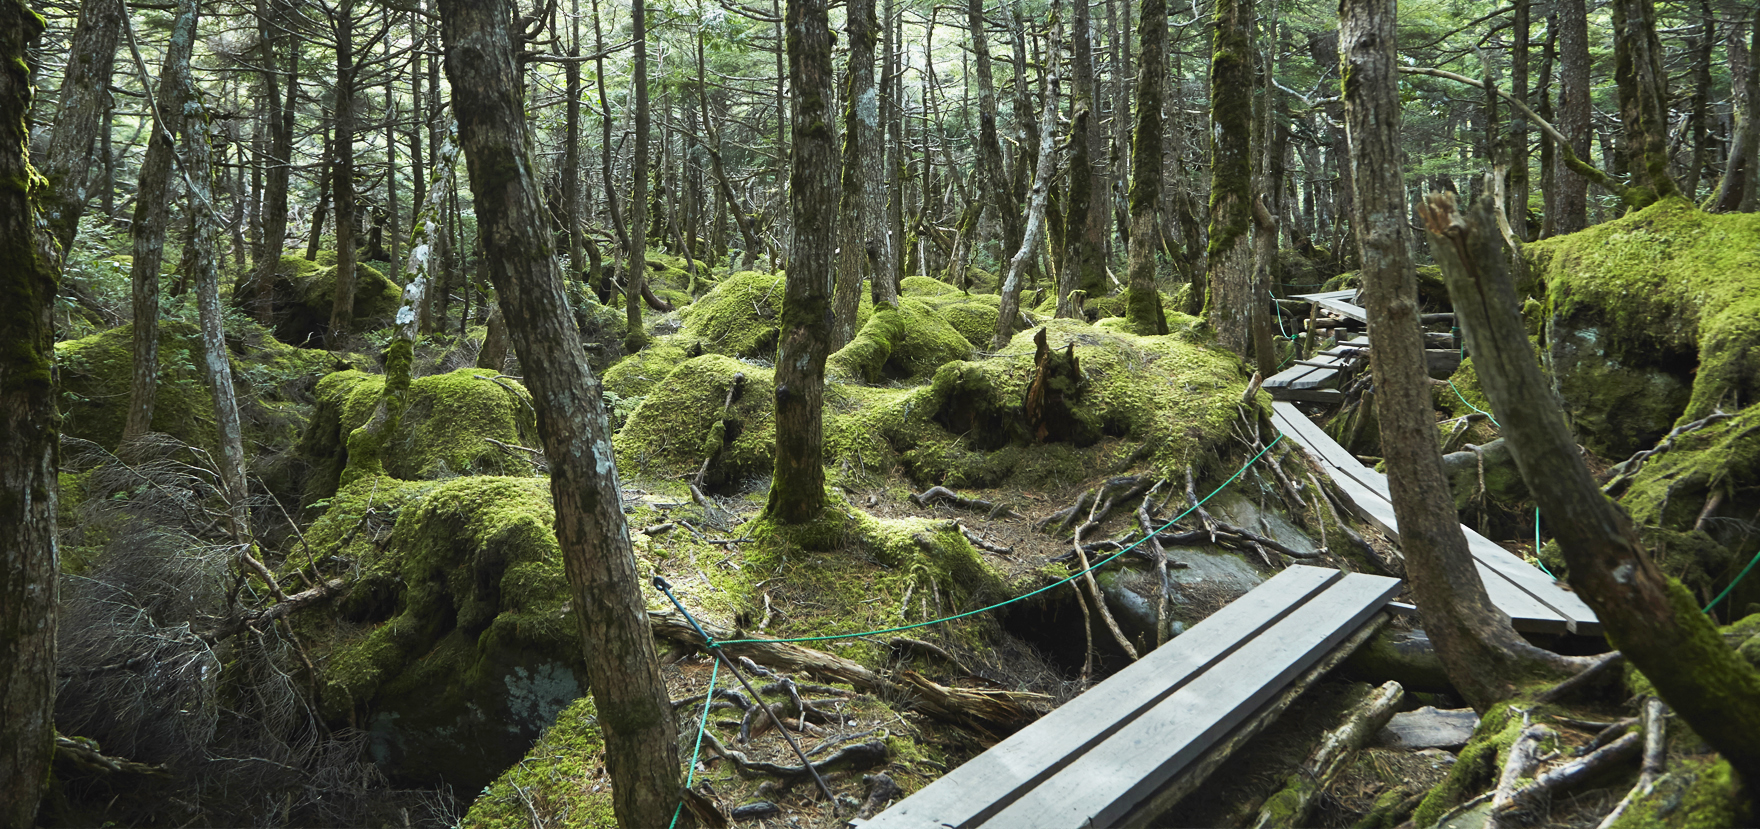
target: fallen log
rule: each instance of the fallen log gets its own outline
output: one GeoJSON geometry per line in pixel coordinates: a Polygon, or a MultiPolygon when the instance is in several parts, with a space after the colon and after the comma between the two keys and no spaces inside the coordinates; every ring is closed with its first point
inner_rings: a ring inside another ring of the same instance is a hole
{"type": "Polygon", "coordinates": [[[1660,699],[1653,697],[1646,700],[1643,712],[1644,730],[1644,742],[1643,757],[1639,779],[1635,785],[1603,820],[1597,825],[1596,829],[1610,829],[1630,805],[1638,799],[1651,793],[1657,781],[1661,777],[1666,761],[1665,724],[1667,709],[1660,699]]]}
{"type": "Polygon", "coordinates": [[[1385,726],[1404,696],[1404,690],[1398,683],[1389,681],[1374,691],[1368,698],[1348,712],[1344,723],[1324,736],[1319,745],[1302,765],[1287,778],[1283,788],[1263,805],[1253,826],[1257,829],[1272,829],[1276,827],[1296,827],[1308,825],[1315,802],[1349,764],[1359,750],[1385,726]]]}

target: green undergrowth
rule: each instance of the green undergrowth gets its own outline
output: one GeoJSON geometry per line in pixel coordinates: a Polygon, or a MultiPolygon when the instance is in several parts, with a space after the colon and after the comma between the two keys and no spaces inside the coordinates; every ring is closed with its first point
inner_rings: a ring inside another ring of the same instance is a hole
{"type": "Polygon", "coordinates": [[[745,363],[725,355],[709,354],[682,361],[648,391],[613,441],[620,469],[630,474],[661,477],[694,475],[707,458],[711,463],[706,484],[716,486],[767,473],[773,465],[775,424],[773,370],[745,363]],[[735,376],[743,374],[745,379],[730,413],[723,409],[735,376]]]}
{"type": "MultiPolygon", "coordinates": [[[[1682,199],[1666,199],[1621,218],[1576,233],[1528,246],[1534,291],[1545,290],[1548,315],[1548,348],[1555,363],[1563,347],[1592,350],[1615,368],[1648,368],[1689,385],[1691,392],[1671,399],[1677,424],[1697,419],[1720,407],[1729,411],[1760,399],[1760,247],[1760,214],[1706,214],[1682,199]]],[[[1586,378],[1577,384],[1568,372],[1560,376],[1560,390],[1572,410],[1590,413],[1639,403],[1662,394],[1654,378],[1635,371],[1586,378]]],[[[1655,436],[1614,434],[1590,436],[1610,443],[1655,436]]]]}
{"type": "MultiPolygon", "coordinates": [[[[336,292],[336,267],[334,251],[322,251],[315,262],[296,255],[283,255],[276,269],[271,289],[275,336],[284,342],[301,346],[318,346],[329,323],[336,292]]],[[[357,265],[353,315],[356,331],[372,330],[389,324],[400,304],[401,288],[377,269],[363,263],[357,265]]],[[[232,299],[235,307],[243,309],[253,304],[257,297],[236,290],[232,299]]]]}
{"type": "MultiPolygon", "coordinates": [[[[927,301],[901,297],[897,307],[884,306],[877,310],[849,343],[828,358],[827,373],[829,377],[872,384],[890,380],[913,380],[928,376],[945,363],[970,358],[973,344],[961,331],[947,322],[927,301]]],[[[990,321],[994,324],[995,314],[993,308],[990,321]]]]}
{"type": "Polygon", "coordinates": [[[1753,802],[1745,796],[1728,763],[1713,756],[1670,758],[1668,773],[1662,776],[1652,790],[1635,801],[1613,825],[1611,829],[1724,829],[1731,827],[1754,825],[1753,802]]]}
{"type": "Polygon", "coordinates": [[[527,829],[533,825],[534,816],[545,825],[576,827],[615,827],[610,778],[605,765],[604,740],[591,696],[582,696],[563,710],[519,763],[507,769],[473,801],[461,825],[467,829],[527,829]]]}
{"type": "MultiPolygon", "coordinates": [[[[533,475],[534,468],[523,452],[496,447],[489,438],[511,446],[538,447],[536,422],[530,394],[517,382],[485,369],[463,368],[447,373],[415,378],[408,387],[407,405],[393,432],[385,436],[377,454],[383,473],[405,480],[442,478],[460,474],[533,475]]],[[[306,487],[306,501],[329,496],[339,484],[381,471],[371,462],[349,456],[350,436],[366,425],[382,399],[385,376],[350,370],[328,375],[316,385],[316,405],[299,451],[314,467],[306,487]]]]}

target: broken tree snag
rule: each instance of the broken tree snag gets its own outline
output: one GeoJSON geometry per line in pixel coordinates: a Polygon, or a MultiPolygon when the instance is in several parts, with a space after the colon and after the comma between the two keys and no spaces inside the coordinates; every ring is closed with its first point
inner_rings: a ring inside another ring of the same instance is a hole
{"type": "Polygon", "coordinates": [[[1603,494],[1585,463],[1549,384],[1537,366],[1487,203],[1482,202],[1460,214],[1451,195],[1433,195],[1419,208],[1485,390],[1523,477],[1559,543],[1570,569],[1570,582],[1599,617],[1608,638],[1656,688],[1660,696],[1747,781],[1760,780],[1760,672],[1724,641],[1685,587],[1662,572],[1648,556],[1628,516],[1603,494]]]}
{"type": "Polygon", "coordinates": [[[1033,338],[1036,346],[1034,375],[1027,391],[1024,411],[1027,427],[1037,442],[1069,440],[1077,437],[1080,425],[1071,411],[1068,401],[1076,399],[1080,392],[1081,375],[1078,358],[1073,353],[1074,343],[1069,343],[1061,354],[1050,348],[1047,341],[1047,329],[1041,327],[1033,338]]]}
{"type": "Polygon", "coordinates": [[[705,456],[702,464],[692,482],[693,493],[703,486],[710,464],[720,455],[737,424],[732,417],[732,407],[742,391],[746,378],[743,372],[738,372],[733,377],[726,395],[721,418],[712,425],[703,447],[705,456]]]}
{"type": "Polygon", "coordinates": [[[1370,696],[1347,713],[1343,724],[1326,734],[1304,764],[1288,777],[1283,789],[1266,801],[1253,825],[1255,829],[1273,829],[1277,827],[1295,827],[1308,825],[1315,801],[1350,763],[1358,751],[1388,723],[1404,696],[1403,686],[1391,680],[1375,690],[1370,696]]]}

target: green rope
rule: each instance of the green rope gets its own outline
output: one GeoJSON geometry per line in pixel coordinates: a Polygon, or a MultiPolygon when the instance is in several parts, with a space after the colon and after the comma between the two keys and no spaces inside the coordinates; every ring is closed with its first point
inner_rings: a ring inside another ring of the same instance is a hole
{"type": "Polygon", "coordinates": [[[1063,579],[1031,592],[983,608],[938,619],[889,628],[858,633],[779,639],[742,639],[722,640],[719,644],[774,643],[796,643],[858,638],[899,632],[943,623],[987,612],[1041,594],[1098,569],[1141,545],[1151,537],[1164,531],[1188,515],[1236,480],[1284,437],[1280,434],[1222,484],[1198,502],[1150,534],[1108,557],[1063,579]]]}
{"type": "Polygon", "coordinates": [[[1728,596],[1739,583],[1755,568],[1756,564],[1760,564],[1760,550],[1734,580],[1719,595],[1706,605],[1703,612],[1709,613],[1711,609],[1728,596]]]}
{"type": "Polygon", "coordinates": [[[1536,505],[1535,512],[1535,548],[1534,546],[1535,563],[1544,573],[1555,580],[1558,578],[1548,570],[1540,559],[1541,541],[1540,518],[1540,509],[1536,505]]]}
{"type": "Polygon", "coordinates": [[[1456,394],[1458,399],[1474,411],[1486,416],[1496,427],[1502,428],[1493,415],[1480,409],[1467,400],[1450,379],[1448,383],[1450,387],[1456,394]]]}
{"type": "MultiPolygon", "coordinates": [[[[704,707],[688,769],[686,789],[690,789],[694,782],[694,771],[699,755],[703,737],[717,679],[720,660],[712,657],[712,674],[705,694],[704,707]]],[[[667,829],[673,829],[676,825],[684,803],[681,798],[667,829]]]]}

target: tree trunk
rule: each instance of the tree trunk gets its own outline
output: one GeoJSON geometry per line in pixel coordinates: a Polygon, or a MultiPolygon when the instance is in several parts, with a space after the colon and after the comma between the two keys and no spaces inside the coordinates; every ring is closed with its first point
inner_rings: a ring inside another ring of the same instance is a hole
{"type": "Polygon", "coordinates": [[[1681,195],[1669,169],[1667,79],[1662,66],[1661,48],[1656,32],[1654,0],[1616,0],[1612,3],[1616,68],[1615,77],[1629,155],[1628,169],[1633,173],[1632,197],[1626,200],[1636,209],[1659,199],[1681,195]]]}
{"type": "Polygon", "coordinates": [[[659,668],[621,502],[610,435],[599,384],[589,371],[542,221],[542,207],[527,150],[526,118],[517,88],[513,4],[504,0],[441,0],[440,11],[446,64],[485,252],[484,263],[495,286],[534,401],[555,499],[556,533],[572,591],[590,685],[604,732],[614,811],[622,826],[665,826],[672,815],[680,788],[675,725],[659,668]]]}
{"type": "Polygon", "coordinates": [[[1087,0],[1072,3],[1071,72],[1073,99],[1072,103],[1067,200],[1064,215],[1063,243],[1056,315],[1059,319],[1078,316],[1080,307],[1070,299],[1073,291],[1084,291],[1087,297],[1098,297],[1106,293],[1105,241],[1108,224],[1110,194],[1105,175],[1094,174],[1097,161],[1104,171],[1103,131],[1098,124],[1097,101],[1090,15],[1087,0]]]}
{"type": "Polygon", "coordinates": [[[1156,282],[1156,253],[1161,244],[1156,215],[1163,179],[1163,142],[1162,113],[1167,61],[1167,0],[1141,0],[1138,28],[1139,52],[1137,57],[1136,118],[1131,157],[1130,214],[1127,315],[1135,332],[1145,335],[1169,333],[1156,282]]]}
{"type": "Polygon", "coordinates": [[[874,303],[896,302],[900,293],[902,249],[905,237],[903,227],[904,178],[902,88],[898,56],[898,30],[901,24],[897,17],[897,0],[885,0],[882,24],[883,69],[880,84],[879,107],[888,138],[881,162],[881,172],[873,184],[879,188],[884,202],[885,215],[880,233],[880,256],[870,285],[874,303]]]}
{"type": "Polygon", "coordinates": [[[1684,586],[1659,570],[1644,550],[1630,519],[1602,491],[1586,465],[1550,388],[1534,359],[1514,289],[1502,259],[1497,233],[1483,204],[1460,216],[1449,199],[1432,199],[1424,218],[1481,379],[1518,465],[1565,556],[1571,583],[1600,618],[1608,639],[1653,683],[1662,699],[1727,760],[1751,793],[1760,779],[1760,672],[1730,648],[1684,586]]]}
{"type": "MultiPolygon", "coordinates": [[[[1578,158],[1588,160],[1590,150],[1590,64],[1588,41],[1586,0],[1559,0],[1557,5],[1560,102],[1557,124],[1560,133],[1568,140],[1569,148],[1578,158]]],[[[1586,199],[1588,182],[1584,177],[1564,165],[1561,160],[1552,172],[1555,194],[1553,227],[1556,234],[1572,233],[1588,227],[1586,199]]]]}
{"type": "MultiPolygon", "coordinates": [[[[580,147],[581,139],[581,87],[580,64],[577,60],[565,64],[566,105],[562,191],[567,234],[569,241],[570,280],[581,280],[585,278],[586,268],[583,240],[584,218],[581,214],[580,182],[582,177],[580,147]]],[[[569,54],[571,58],[579,58],[579,0],[571,0],[569,17],[570,21],[569,54]]]]}
{"type": "Polygon", "coordinates": [[[648,210],[649,141],[650,123],[647,69],[647,49],[645,0],[632,0],[633,57],[632,66],[634,93],[634,158],[632,164],[633,189],[629,219],[630,227],[627,242],[625,301],[627,327],[624,346],[627,354],[639,351],[647,342],[642,317],[642,295],[645,287],[648,210]]]}
{"type": "Polygon", "coordinates": [[[354,55],[353,50],[354,0],[339,0],[334,23],[336,39],[335,51],[337,72],[335,85],[332,183],[336,233],[336,264],[335,291],[325,344],[333,350],[341,348],[353,325],[357,256],[355,233],[357,223],[354,181],[354,55]]]}
{"type": "Polygon", "coordinates": [[[792,93],[792,145],[789,197],[794,218],[781,320],[781,341],[776,362],[776,450],[774,479],[764,515],[785,524],[803,523],[819,518],[825,506],[822,427],[824,369],[831,335],[830,300],[838,210],[837,149],[830,125],[835,99],[827,0],[787,0],[789,83],[792,93]]]}
{"type": "Polygon", "coordinates": [[[1019,314],[1019,299],[1022,275],[1035,253],[1039,238],[1043,235],[1050,184],[1054,164],[1057,100],[1059,96],[1057,67],[1061,49],[1058,0],[1053,0],[1050,15],[1050,31],[1046,66],[1048,85],[1043,98],[1037,159],[1027,215],[1027,225],[1021,246],[1011,259],[1002,285],[997,328],[991,344],[993,351],[1000,351],[1012,338],[1016,319],[1019,314]]]}
{"type": "Polygon", "coordinates": [[[83,0],[69,49],[44,171],[51,187],[43,209],[52,234],[64,252],[70,251],[88,198],[87,185],[92,163],[92,146],[111,103],[109,89],[125,9],[122,0],[83,0]]]}
{"type": "MultiPolygon", "coordinates": [[[[1021,217],[1019,200],[1007,183],[997,129],[997,102],[984,15],[984,0],[966,0],[967,22],[974,60],[974,73],[978,88],[978,128],[976,168],[981,202],[995,209],[1002,228],[1004,250],[1017,250],[1022,242],[1021,217]]],[[[960,275],[963,284],[963,271],[960,275]]]]}
{"type": "Polygon", "coordinates": [[[332,140],[330,132],[327,128],[323,134],[317,203],[314,209],[305,255],[306,261],[315,261],[321,242],[321,237],[330,201],[331,192],[330,185],[334,166],[332,160],[332,140]]]}
{"type": "Polygon", "coordinates": [[[1685,137],[1692,142],[1687,162],[1682,171],[1680,187],[1687,200],[1698,202],[1697,194],[1702,175],[1707,163],[1710,139],[1708,126],[1711,85],[1711,70],[1716,22],[1710,8],[1709,0],[1700,0],[1700,34],[1692,40],[1693,62],[1693,94],[1688,106],[1688,123],[1685,137]]]}
{"type": "Polygon", "coordinates": [[[1739,36],[1740,27],[1733,27],[1726,44],[1730,59],[1735,110],[1733,117],[1738,123],[1736,134],[1729,149],[1729,158],[1714,201],[1714,209],[1720,212],[1750,211],[1753,205],[1757,173],[1756,167],[1760,165],[1760,119],[1755,118],[1760,107],[1760,56],[1760,13],[1751,17],[1749,24],[1750,44],[1743,45],[1739,36]],[[1737,76],[1741,79],[1740,85],[1733,82],[1737,76]]]}
{"type": "Polygon", "coordinates": [[[1252,28],[1254,17],[1253,0],[1215,0],[1211,72],[1211,102],[1212,116],[1210,218],[1204,314],[1223,348],[1243,357],[1250,357],[1251,341],[1252,262],[1253,106],[1252,28]]]}
{"type": "MultiPolygon", "coordinates": [[[[248,555],[251,531],[241,423],[231,371],[230,354],[225,341],[219,286],[219,255],[221,236],[215,195],[209,119],[193,77],[187,71],[179,73],[164,106],[183,112],[183,159],[189,187],[187,211],[192,217],[192,237],[185,263],[194,285],[203,352],[203,374],[211,394],[220,450],[216,462],[232,526],[231,533],[240,555],[248,555]]],[[[199,0],[179,0],[174,31],[196,33],[200,12],[199,0]]]]}
{"type": "MultiPolygon", "coordinates": [[[[1528,161],[1529,157],[1529,126],[1527,120],[1515,111],[1510,119],[1509,188],[1509,220],[1516,236],[1525,243],[1530,237],[1527,206],[1530,191],[1528,161]]],[[[1512,56],[1511,91],[1516,100],[1527,103],[1529,96],[1529,68],[1532,0],[1515,0],[1512,36],[1512,56]]]]}
{"type": "Polygon", "coordinates": [[[23,827],[35,826],[35,814],[48,780],[53,750],[58,580],[60,576],[56,540],[58,450],[53,323],[57,276],[50,253],[52,243],[37,234],[30,188],[17,186],[35,177],[29,161],[28,117],[33,91],[26,51],[42,33],[45,24],[20,0],[0,0],[0,179],[11,184],[0,188],[0,260],[8,264],[0,273],[7,301],[0,305],[0,341],[7,344],[0,361],[0,770],[0,825],[23,827]]]}
{"type": "Polygon", "coordinates": [[[848,58],[844,102],[844,135],[837,268],[833,306],[834,321],[829,348],[834,352],[854,338],[863,278],[869,274],[880,253],[872,230],[880,225],[870,189],[877,195],[883,155],[880,143],[878,93],[875,80],[876,19],[873,0],[849,0],[847,7],[848,58]]]}
{"type": "Polygon", "coordinates": [[[1512,629],[1509,618],[1490,603],[1455,513],[1437,441],[1417,303],[1416,280],[1410,257],[1399,140],[1400,115],[1395,58],[1394,3],[1390,0],[1345,0],[1340,7],[1339,46],[1352,175],[1355,186],[1354,209],[1364,285],[1363,298],[1370,322],[1371,358],[1383,451],[1409,579],[1428,632],[1450,678],[1469,703],[1481,712],[1514,693],[1516,680],[1546,669],[1567,670],[1567,660],[1529,645],[1512,629]]]}
{"type": "Polygon", "coordinates": [[[122,438],[124,444],[151,431],[155,406],[158,376],[158,326],[161,267],[168,219],[172,172],[175,159],[174,136],[184,131],[184,109],[176,104],[189,74],[195,36],[195,17],[178,15],[172,31],[153,103],[157,116],[139,176],[135,211],[131,226],[132,248],[131,272],[133,325],[132,332],[133,346],[129,408],[122,438]]]}
{"type": "Polygon", "coordinates": [[[278,266],[286,235],[291,160],[296,107],[295,96],[299,49],[292,49],[289,90],[285,107],[280,92],[276,45],[283,40],[275,35],[280,29],[272,22],[270,0],[256,0],[260,53],[258,60],[263,63],[262,82],[269,112],[268,166],[262,203],[263,253],[254,265],[251,281],[255,288],[254,315],[258,323],[272,325],[272,289],[275,270],[278,266]]]}

